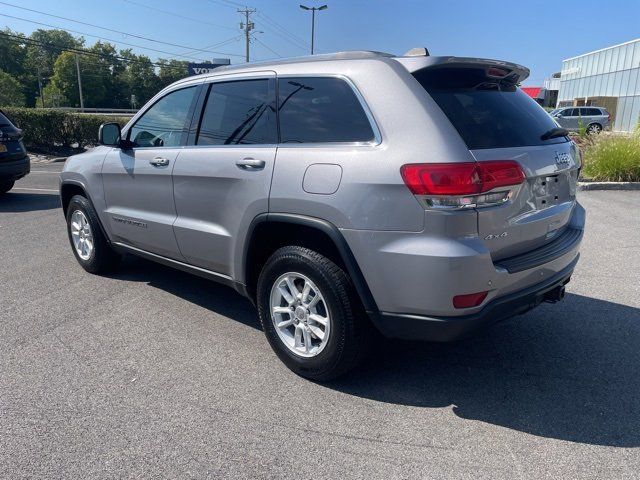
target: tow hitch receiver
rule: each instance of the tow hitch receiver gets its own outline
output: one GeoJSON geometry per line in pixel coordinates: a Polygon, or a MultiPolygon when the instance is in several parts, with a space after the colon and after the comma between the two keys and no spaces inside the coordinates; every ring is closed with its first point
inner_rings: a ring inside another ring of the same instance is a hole
{"type": "Polygon", "coordinates": [[[560,301],[564,298],[565,292],[565,286],[561,285],[551,290],[545,294],[544,299],[545,302],[556,303],[560,301]]]}

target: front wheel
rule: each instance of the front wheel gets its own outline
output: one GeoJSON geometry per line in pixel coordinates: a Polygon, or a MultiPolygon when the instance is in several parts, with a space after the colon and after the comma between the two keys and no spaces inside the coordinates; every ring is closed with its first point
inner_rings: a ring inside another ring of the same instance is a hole
{"type": "Polygon", "coordinates": [[[267,261],[259,277],[257,289],[257,302],[261,322],[268,341],[279,358],[294,372],[304,377],[320,381],[328,381],[345,373],[356,366],[364,356],[371,329],[349,278],[344,271],[329,259],[312,250],[296,246],[288,246],[277,250],[267,261]]]}
{"type": "Polygon", "coordinates": [[[95,274],[102,273],[112,270],[119,263],[120,257],[117,253],[113,251],[101,229],[97,215],[91,203],[84,196],[76,195],[70,201],[66,214],[68,235],[72,250],[79,264],[87,271],[95,274]]]}
{"type": "Polygon", "coordinates": [[[15,181],[2,181],[4,182],[0,182],[0,195],[2,195],[10,191],[13,187],[15,183],[15,181]]]}

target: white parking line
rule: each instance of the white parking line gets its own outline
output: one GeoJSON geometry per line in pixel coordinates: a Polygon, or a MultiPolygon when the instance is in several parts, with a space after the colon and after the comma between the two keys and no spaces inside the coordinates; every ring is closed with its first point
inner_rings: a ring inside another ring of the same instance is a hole
{"type": "Polygon", "coordinates": [[[37,191],[48,192],[58,193],[59,191],[55,189],[49,189],[35,188],[19,187],[15,187],[11,190],[33,191],[37,191]]]}

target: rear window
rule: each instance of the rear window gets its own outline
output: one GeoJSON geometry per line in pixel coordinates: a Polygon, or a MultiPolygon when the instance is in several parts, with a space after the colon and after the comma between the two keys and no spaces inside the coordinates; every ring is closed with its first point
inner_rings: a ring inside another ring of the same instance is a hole
{"type": "Polygon", "coordinates": [[[368,142],[374,140],[374,133],[368,118],[352,88],[343,79],[324,77],[299,77],[295,78],[280,78],[279,83],[279,114],[281,143],[368,142]]]}
{"type": "Polygon", "coordinates": [[[566,137],[559,137],[546,140],[541,139],[542,135],[557,126],[553,119],[532,99],[518,88],[512,81],[487,77],[484,68],[434,68],[416,71],[413,75],[439,106],[451,122],[467,145],[469,149],[483,149],[546,145],[567,142],[566,137]]]}

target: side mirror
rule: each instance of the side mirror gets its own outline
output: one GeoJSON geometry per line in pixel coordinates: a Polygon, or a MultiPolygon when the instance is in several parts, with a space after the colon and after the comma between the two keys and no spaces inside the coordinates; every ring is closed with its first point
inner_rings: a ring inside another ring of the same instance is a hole
{"type": "Polygon", "coordinates": [[[119,123],[105,123],[100,126],[98,135],[99,143],[102,145],[118,147],[120,146],[121,135],[121,131],[119,123]]]}

